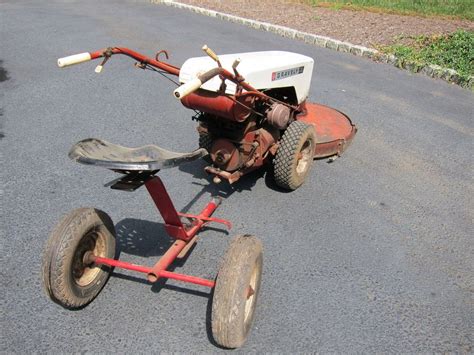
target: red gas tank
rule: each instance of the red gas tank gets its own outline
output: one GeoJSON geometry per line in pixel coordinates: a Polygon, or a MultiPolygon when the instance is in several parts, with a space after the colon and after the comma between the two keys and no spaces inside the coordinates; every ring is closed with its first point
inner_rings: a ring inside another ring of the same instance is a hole
{"type": "Polygon", "coordinates": [[[243,122],[250,116],[251,111],[248,107],[253,107],[253,98],[249,96],[245,96],[238,98],[231,96],[220,95],[216,93],[203,90],[199,90],[194,93],[184,97],[181,101],[184,106],[190,109],[196,110],[228,119],[229,120],[237,122],[243,122]]]}

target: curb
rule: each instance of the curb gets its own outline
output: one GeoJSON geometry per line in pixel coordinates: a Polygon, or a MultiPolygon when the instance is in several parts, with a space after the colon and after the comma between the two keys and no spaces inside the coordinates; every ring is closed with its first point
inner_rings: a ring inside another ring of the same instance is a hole
{"type": "Polygon", "coordinates": [[[433,78],[438,78],[450,83],[459,85],[463,87],[474,91],[474,76],[470,76],[466,82],[462,83],[461,78],[458,72],[452,69],[441,67],[437,65],[428,65],[422,66],[413,62],[404,61],[392,55],[383,54],[378,50],[337,40],[329,37],[317,35],[300,31],[287,27],[249,19],[220,12],[178,2],[171,0],[150,0],[151,3],[160,4],[181,9],[185,9],[199,14],[247,26],[255,29],[274,33],[287,38],[300,40],[308,44],[330,49],[345,53],[350,53],[354,55],[371,59],[375,61],[390,64],[400,69],[404,69],[414,73],[420,73],[433,78]]]}

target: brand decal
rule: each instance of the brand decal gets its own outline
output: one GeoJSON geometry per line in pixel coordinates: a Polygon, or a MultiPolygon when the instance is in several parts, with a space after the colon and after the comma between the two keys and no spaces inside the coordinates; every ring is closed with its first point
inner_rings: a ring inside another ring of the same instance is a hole
{"type": "Polygon", "coordinates": [[[302,67],[298,67],[284,70],[272,73],[272,81],[285,79],[286,78],[296,75],[302,74],[304,70],[304,66],[300,66],[302,67]]]}

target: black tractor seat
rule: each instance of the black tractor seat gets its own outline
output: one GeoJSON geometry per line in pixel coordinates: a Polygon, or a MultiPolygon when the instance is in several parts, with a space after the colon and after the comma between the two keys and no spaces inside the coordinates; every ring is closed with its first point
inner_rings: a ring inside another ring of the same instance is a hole
{"type": "Polygon", "coordinates": [[[180,153],[169,151],[155,145],[148,145],[136,148],[130,148],[118,145],[102,140],[94,138],[88,138],[77,143],[72,147],[69,153],[69,157],[73,160],[83,164],[99,166],[107,168],[116,171],[156,171],[161,169],[174,167],[186,162],[192,161],[202,157],[208,154],[206,150],[201,148],[189,153],[180,153]]]}

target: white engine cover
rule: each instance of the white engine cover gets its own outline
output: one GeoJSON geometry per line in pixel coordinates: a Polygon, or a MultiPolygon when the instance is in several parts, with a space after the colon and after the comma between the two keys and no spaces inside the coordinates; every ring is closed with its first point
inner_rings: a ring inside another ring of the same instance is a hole
{"type": "MultiPolygon", "coordinates": [[[[308,96],[312,74],[314,62],[312,58],[302,55],[290,52],[280,51],[265,51],[261,52],[255,52],[221,55],[219,57],[222,67],[232,73],[233,73],[232,65],[236,59],[242,60],[236,70],[244,77],[245,81],[259,91],[272,88],[291,87],[295,88],[298,103],[303,102],[308,96]]],[[[179,81],[182,83],[186,83],[201,74],[211,69],[216,68],[216,62],[207,56],[191,58],[185,61],[180,70],[179,81]]],[[[214,78],[203,84],[201,88],[205,90],[216,92],[220,89],[221,80],[218,76],[214,78]]],[[[227,80],[226,94],[234,95],[237,88],[235,84],[227,80]]]]}

